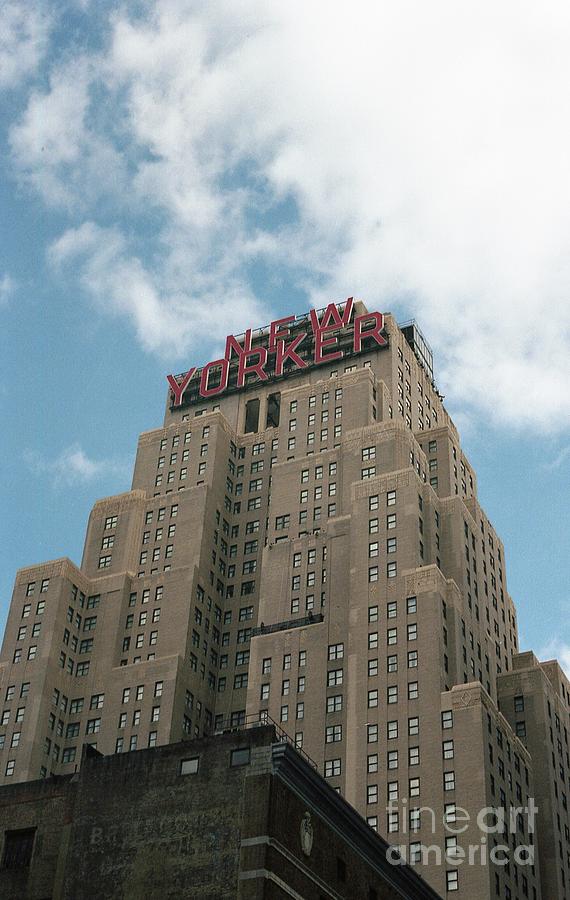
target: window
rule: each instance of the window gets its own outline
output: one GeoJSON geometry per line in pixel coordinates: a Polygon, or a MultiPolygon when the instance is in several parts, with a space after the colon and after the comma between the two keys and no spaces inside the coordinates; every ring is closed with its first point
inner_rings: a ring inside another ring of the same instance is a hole
{"type": "Polygon", "coordinates": [[[441,712],[442,728],[444,729],[448,729],[453,727],[453,714],[452,710],[446,710],[441,712]]]}
{"type": "Polygon", "coordinates": [[[388,491],[386,496],[386,500],[387,506],[392,506],[396,504],[396,491],[388,491]]]}
{"type": "Polygon", "coordinates": [[[230,763],[231,767],[236,767],[244,765],[249,765],[250,761],[250,748],[248,747],[231,750],[230,763]]]}
{"type": "Polygon", "coordinates": [[[340,643],[336,644],[329,645],[328,650],[328,661],[342,659],[344,654],[344,643],[340,643]]]}
{"type": "Polygon", "coordinates": [[[342,725],[335,725],[327,726],[325,730],[325,739],[326,743],[336,742],[340,742],[342,739],[342,725]]]}
{"type": "Polygon", "coordinates": [[[337,777],[341,775],[342,769],[342,764],[340,758],[325,761],[325,769],[324,773],[326,778],[333,777],[337,777]]]}
{"type": "Polygon", "coordinates": [[[449,892],[454,892],[459,890],[458,875],[458,871],[455,869],[446,871],[446,890],[449,892]]]}
{"type": "MultiPolygon", "coordinates": [[[[29,867],[31,862],[36,828],[24,829],[5,831],[4,852],[2,860],[2,868],[7,869],[24,869],[29,867]]],[[[15,767],[15,761],[8,761],[6,768],[6,775],[12,775],[15,767]]]]}
{"type": "Polygon", "coordinates": [[[343,669],[336,669],[334,670],[329,670],[327,674],[327,687],[337,686],[343,684],[343,669]]]}
{"type": "Polygon", "coordinates": [[[454,744],[453,740],[445,740],[442,745],[442,753],[443,759],[454,759],[454,744]]]}
{"type": "Polygon", "coordinates": [[[342,695],[336,695],[327,697],[326,703],[326,707],[327,713],[333,713],[341,711],[342,709],[343,698],[342,695]]]}
{"type": "Polygon", "coordinates": [[[387,644],[392,645],[397,643],[397,628],[388,628],[387,631],[387,644]]]}
{"type": "Polygon", "coordinates": [[[387,756],[387,769],[398,769],[398,753],[397,749],[392,751],[388,751],[387,756]]]}
{"type": "Polygon", "coordinates": [[[193,757],[181,761],[180,770],[180,774],[183,775],[195,774],[198,772],[199,762],[199,757],[193,757]]]}
{"type": "Polygon", "coordinates": [[[452,770],[451,772],[444,772],[443,777],[443,785],[444,791],[451,791],[455,790],[455,774],[452,770]]]}

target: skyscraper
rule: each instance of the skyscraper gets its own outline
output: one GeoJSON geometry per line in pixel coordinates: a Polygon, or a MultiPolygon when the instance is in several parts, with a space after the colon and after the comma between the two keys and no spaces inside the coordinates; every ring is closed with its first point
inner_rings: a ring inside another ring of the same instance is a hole
{"type": "Polygon", "coordinates": [[[226,342],[225,358],[171,377],[164,426],[140,435],[131,491],[96,502],[90,516],[81,567],[64,558],[18,571],[0,662],[2,781],[28,780],[73,771],[85,741],[108,755],[239,727],[247,721],[274,719],[315,762],[330,783],[413,863],[438,892],[469,898],[563,897],[569,872],[566,792],[562,787],[568,771],[568,685],[558,669],[534,661],[523,691],[519,682],[528,657],[518,656],[517,615],[506,586],[504,546],[477,500],[476,476],[436,387],[431,350],[415,322],[403,326],[350,300],[304,316],[288,317],[226,342]],[[526,728],[520,726],[520,695],[537,697],[544,682],[556,697],[547,709],[526,699],[526,728]],[[541,894],[540,862],[555,859],[557,876],[541,894]],[[551,766],[547,773],[549,714],[559,718],[551,766]],[[544,854],[540,829],[560,842],[544,854]],[[544,806],[548,824],[539,819],[543,794],[561,800],[544,806]],[[536,835],[531,797],[539,807],[536,835]]]}

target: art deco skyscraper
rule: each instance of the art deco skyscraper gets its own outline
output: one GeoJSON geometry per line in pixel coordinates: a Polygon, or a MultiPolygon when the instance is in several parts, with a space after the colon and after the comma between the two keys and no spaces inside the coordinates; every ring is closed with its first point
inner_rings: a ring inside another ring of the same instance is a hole
{"type": "Polygon", "coordinates": [[[568,875],[566,798],[544,808],[549,827],[561,846],[542,857],[540,799],[568,770],[568,687],[554,687],[559,723],[553,768],[546,776],[542,761],[550,757],[548,712],[534,708],[524,734],[512,704],[523,694],[537,696],[553,672],[543,666],[521,688],[516,612],[506,587],[504,547],[477,500],[476,476],[435,385],[431,351],[416,325],[368,313],[361,303],[347,303],[320,313],[283,321],[228,342],[225,358],[171,382],[163,427],[140,435],[131,491],[96,502],[90,517],[81,567],[64,558],[18,571],[0,662],[2,781],[11,782],[73,771],[86,740],[106,755],[196,737],[270,717],[313,759],[330,782],[421,871],[438,892],[468,898],[507,897],[563,898],[568,875]],[[541,894],[540,861],[556,855],[556,886],[541,894]],[[517,808],[503,830],[491,815],[475,820],[485,807],[517,808]],[[520,849],[536,843],[538,851],[533,867],[520,849]],[[528,806],[534,796],[539,810],[536,836],[528,806]],[[422,845],[432,849],[422,862],[422,845]]]}

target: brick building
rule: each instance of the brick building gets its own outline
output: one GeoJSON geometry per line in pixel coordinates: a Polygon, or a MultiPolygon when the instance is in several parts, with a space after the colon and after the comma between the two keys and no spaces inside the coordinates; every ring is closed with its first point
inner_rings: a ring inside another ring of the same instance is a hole
{"type": "Polygon", "coordinates": [[[4,827],[0,889],[3,900],[143,900],[185,900],[249,900],[286,897],[307,900],[438,900],[438,896],[410,867],[390,865],[386,856],[387,845],[272,725],[264,725],[223,735],[172,744],[159,748],[104,757],[87,746],[80,774],[0,787],[0,813],[4,827]]]}

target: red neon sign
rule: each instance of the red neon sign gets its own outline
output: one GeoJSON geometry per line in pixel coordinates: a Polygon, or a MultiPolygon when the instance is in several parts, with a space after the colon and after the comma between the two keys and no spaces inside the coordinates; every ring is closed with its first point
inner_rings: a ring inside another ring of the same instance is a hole
{"type": "Polygon", "coordinates": [[[299,332],[295,325],[299,320],[293,315],[274,320],[262,336],[262,343],[253,347],[253,332],[249,328],[239,340],[231,334],[226,339],[224,358],[209,362],[200,369],[192,367],[182,376],[167,375],[167,379],[172,392],[172,406],[183,405],[185,394],[193,379],[198,383],[198,396],[203,399],[222,394],[228,389],[232,357],[237,357],[237,377],[235,386],[239,389],[250,383],[247,376],[255,376],[256,381],[266,381],[271,378],[280,377],[287,371],[306,368],[342,359],[346,353],[339,345],[339,340],[352,331],[352,354],[362,353],[363,341],[371,339],[381,347],[388,345],[384,334],[384,315],[375,311],[356,316],[351,323],[354,304],[353,298],[348,298],[340,310],[336,303],[331,303],[319,314],[313,309],[309,315],[310,331],[299,332]],[[307,359],[300,355],[311,340],[311,356],[307,359]]]}

